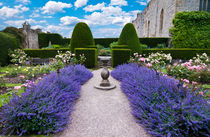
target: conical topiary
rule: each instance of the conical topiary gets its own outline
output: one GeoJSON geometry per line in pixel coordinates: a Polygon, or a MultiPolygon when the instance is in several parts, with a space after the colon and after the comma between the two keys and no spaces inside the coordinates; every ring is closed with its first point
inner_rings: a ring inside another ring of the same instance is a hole
{"type": "Polygon", "coordinates": [[[118,44],[121,45],[128,45],[128,48],[131,49],[132,54],[133,53],[138,52],[136,53],[141,53],[141,49],[142,49],[140,44],[139,39],[136,32],[134,25],[131,23],[127,23],[124,27],[122,31],[119,39],[118,40],[118,44]]]}
{"type": "Polygon", "coordinates": [[[95,46],[95,44],[91,31],[89,27],[86,23],[82,22],[78,23],[77,23],[73,31],[71,41],[70,43],[71,47],[71,52],[74,53],[74,49],[77,48],[85,48],[89,46],[93,46],[91,47],[95,46]]]}

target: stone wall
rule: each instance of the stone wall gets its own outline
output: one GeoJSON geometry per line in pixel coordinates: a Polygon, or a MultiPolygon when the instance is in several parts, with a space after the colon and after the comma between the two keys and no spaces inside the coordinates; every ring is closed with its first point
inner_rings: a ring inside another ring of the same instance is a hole
{"type": "Polygon", "coordinates": [[[133,22],[137,31],[138,36],[141,37],[170,37],[169,29],[173,26],[172,21],[176,13],[176,12],[183,11],[190,11],[199,10],[199,6],[200,0],[151,0],[148,4],[147,6],[142,13],[138,14],[137,18],[133,22]]]}

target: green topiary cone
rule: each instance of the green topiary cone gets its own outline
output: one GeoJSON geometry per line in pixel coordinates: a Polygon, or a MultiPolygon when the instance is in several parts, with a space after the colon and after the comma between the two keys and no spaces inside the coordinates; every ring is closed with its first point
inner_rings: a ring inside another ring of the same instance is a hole
{"type": "Polygon", "coordinates": [[[92,34],[90,29],[86,23],[80,22],[81,23],[76,24],[75,28],[74,28],[70,44],[71,46],[71,52],[74,53],[74,49],[77,48],[85,48],[89,46],[94,46],[95,44],[92,34]]]}
{"type": "Polygon", "coordinates": [[[131,49],[132,54],[133,53],[138,52],[136,53],[141,53],[142,51],[141,45],[140,44],[139,39],[136,32],[134,25],[131,23],[127,23],[124,27],[122,31],[119,39],[118,40],[118,44],[121,45],[128,45],[128,48],[131,49]]]}

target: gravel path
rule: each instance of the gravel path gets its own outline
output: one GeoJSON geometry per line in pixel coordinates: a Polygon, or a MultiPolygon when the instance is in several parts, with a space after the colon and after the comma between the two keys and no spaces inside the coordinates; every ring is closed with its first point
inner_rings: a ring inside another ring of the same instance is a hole
{"type": "Polygon", "coordinates": [[[101,82],[100,72],[103,70],[101,69],[93,72],[94,76],[84,85],[82,87],[81,91],[81,95],[76,104],[75,109],[72,113],[71,117],[72,121],[71,122],[66,130],[54,136],[55,137],[148,137],[144,129],[137,124],[131,113],[131,109],[130,109],[128,100],[124,94],[120,89],[120,83],[111,77],[109,78],[110,82],[115,84],[118,86],[115,89],[106,91],[95,89],[94,85],[101,82]]]}

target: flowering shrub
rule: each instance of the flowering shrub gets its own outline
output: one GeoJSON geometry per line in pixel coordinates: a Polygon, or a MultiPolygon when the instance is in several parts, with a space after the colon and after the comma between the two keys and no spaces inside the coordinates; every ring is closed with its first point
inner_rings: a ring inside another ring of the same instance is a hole
{"type": "Polygon", "coordinates": [[[73,106],[75,102],[79,95],[80,85],[85,83],[88,79],[92,77],[92,73],[83,66],[79,65],[72,66],[72,65],[61,70],[61,74],[58,78],[55,72],[53,72],[49,75],[45,77],[35,85],[35,84],[30,85],[30,87],[27,87],[25,93],[22,94],[21,97],[14,95],[9,104],[10,105],[4,105],[2,109],[2,113],[0,115],[3,119],[2,120],[5,124],[4,130],[4,134],[16,134],[20,135],[27,134],[47,134],[59,132],[65,129],[66,124],[69,122],[69,117],[72,111],[73,106]]]}
{"type": "Polygon", "coordinates": [[[147,58],[142,56],[143,55],[138,55],[138,53],[134,53],[134,57],[131,57],[130,61],[128,62],[136,63],[140,65],[140,66],[144,65],[150,68],[151,66],[154,69],[158,70],[159,69],[162,67],[166,66],[167,64],[171,63],[172,59],[171,55],[170,54],[160,53],[151,53],[147,58]]]}
{"type": "Polygon", "coordinates": [[[15,64],[19,64],[22,65],[26,64],[26,60],[27,61],[30,59],[26,56],[28,55],[21,49],[16,49],[13,51],[9,49],[9,53],[8,53],[10,58],[12,59],[10,61],[15,64]]]}
{"type": "Polygon", "coordinates": [[[179,137],[188,136],[209,136],[209,124],[210,120],[209,109],[210,106],[208,102],[199,95],[195,95],[191,93],[188,89],[183,88],[181,83],[177,80],[159,75],[156,71],[145,68],[147,67],[142,67],[136,64],[126,64],[117,67],[110,74],[115,78],[121,81],[121,88],[127,96],[131,104],[132,113],[137,119],[140,124],[143,124],[150,134],[157,136],[181,136],[179,137]]]}
{"type": "Polygon", "coordinates": [[[210,64],[210,60],[206,53],[201,54],[203,55],[198,55],[197,53],[197,56],[187,62],[180,64],[174,64],[173,66],[169,65],[167,69],[167,73],[170,75],[175,76],[177,78],[184,79],[189,78],[190,81],[204,82],[204,83],[209,81],[210,78],[205,78],[205,73],[207,77],[208,75],[208,67],[210,64]]]}

